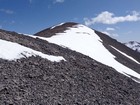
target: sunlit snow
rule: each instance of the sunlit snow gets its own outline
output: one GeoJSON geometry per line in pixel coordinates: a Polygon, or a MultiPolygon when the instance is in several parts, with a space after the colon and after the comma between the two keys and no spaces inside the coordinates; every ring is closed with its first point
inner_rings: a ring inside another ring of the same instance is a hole
{"type": "Polygon", "coordinates": [[[7,41],[0,39],[0,58],[8,60],[14,60],[27,57],[34,56],[39,56],[43,58],[47,59],[51,61],[55,61],[58,62],[62,60],[64,60],[64,58],[60,56],[55,56],[44,54],[38,51],[36,51],[30,48],[25,47],[19,44],[7,41]]]}
{"type": "Polygon", "coordinates": [[[68,47],[70,49],[74,50],[90,57],[104,64],[112,67],[118,71],[119,72],[129,77],[130,77],[129,75],[133,76],[140,79],[140,74],[139,74],[115,60],[116,57],[113,55],[103,46],[102,41],[98,35],[91,29],[83,25],[77,25],[77,27],[70,28],[63,33],[59,33],[51,37],[48,38],[38,37],[44,40],[46,40],[52,43],[59,44],[57,45],[68,47]]]}

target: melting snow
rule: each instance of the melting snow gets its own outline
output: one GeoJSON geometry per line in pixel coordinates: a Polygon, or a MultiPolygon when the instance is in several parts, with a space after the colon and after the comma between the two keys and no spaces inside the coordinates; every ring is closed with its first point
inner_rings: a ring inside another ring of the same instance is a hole
{"type": "MultiPolygon", "coordinates": [[[[77,25],[76,27],[70,28],[63,33],[59,33],[51,37],[48,38],[38,37],[44,40],[46,40],[52,43],[54,43],[63,46],[68,47],[70,49],[74,50],[90,57],[104,64],[112,67],[118,71],[119,72],[129,77],[131,77],[128,75],[131,75],[135,77],[140,79],[140,74],[139,74],[115,60],[116,57],[113,55],[103,46],[102,41],[98,35],[91,29],[83,25],[77,25]]],[[[33,37],[37,37],[39,36],[35,36],[33,37]]]]}
{"type": "Polygon", "coordinates": [[[0,39],[0,58],[8,60],[14,60],[27,57],[34,56],[39,56],[43,58],[47,59],[51,61],[55,61],[58,62],[62,60],[64,60],[64,58],[60,56],[55,56],[44,54],[38,51],[36,51],[32,49],[25,47],[19,44],[3,40],[0,39]]]}

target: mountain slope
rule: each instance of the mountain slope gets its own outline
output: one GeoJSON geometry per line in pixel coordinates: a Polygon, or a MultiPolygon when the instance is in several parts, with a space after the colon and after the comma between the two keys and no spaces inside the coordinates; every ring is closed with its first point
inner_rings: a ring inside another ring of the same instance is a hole
{"type": "MultiPolygon", "coordinates": [[[[32,49],[32,50],[40,52],[46,55],[59,56],[63,57],[65,59],[58,62],[55,62],[45,58],[38,56],[23,57],[19,59],[13,60],[8,60],[0,57],[0,105],[18,105],[22,104],[29,105],[40,105],[38,104],[45,105],[121,105],[119,104],[126,105],[130,104],[135,105],[139,105],[140,101],[140,84],[134,81],[130,78],[118,72],[114,69],[106,65],[101,64],[101,63],[96,61],[90,57],[69,49],[43,40],[38,38],[34,38],[13,32],[3,31],[5,30],[0,30],[0,40],[8,41],[12,43],[15,43],[21,46],[32,49]]],[[[13,50],[9,50],[10,53],[13,50]]]]}
{"type": "MultiPolygon", "coordinates": [[[[122,44],[116,41],[117,42],[113,42],[114,40],[104,35],[103,34],[93,30],[83,25],[79,24],[65,23],[67,24],[62,24],[61,26],[55,27],[56,29],[57,30],[63,27],[65,29],[67,29],[63,32],[53,33],[57,35],[49,36],[49,37],[44,34],[44,35],[44,37],[40,37],[41,36],[43,36],[43,34],[41,33],[37,33],[36,35],[40,38],[49,41],[49,42],[57,44],[61,46],[64,46],[76,51],[88,56],[96,60],[97,61],[114,68],[119,72],[130,77],[132,76],[136,78],[140,79],[140,71],[139,69],[140,65],[139,61],[140,59],[134,59],[136,58],[135,56],[131,56],[125,49],[129,49],[122,44]],[[128,64],[123,63],[123,62],[127,62],[128,64]],[[137,66],[133,66],[133,64],[135,65],[137,66]],[[137,67],[137,68],[134,67],[138,66],[137,67]],[[136,72],[133,71],[138,71],[136,72]],[[47,38],[43,38],[45,37],[47,38]],[[113,53],[114,52],[116,53],[113,53]],[[123,57],[120,57],[121,56],[123,57]]],[[[46,30],[46,34],[47,32],[49,30],[46,30]]],[[[56,32],[55,30],[54,32],[56,32]]]]}
{"type": "Polygon", "coordinates": [[[126,46],[134,50],[135,51],[140,52],[140,43],[135,41],[131,41],[127,43],[124,43],[126,46]]]}

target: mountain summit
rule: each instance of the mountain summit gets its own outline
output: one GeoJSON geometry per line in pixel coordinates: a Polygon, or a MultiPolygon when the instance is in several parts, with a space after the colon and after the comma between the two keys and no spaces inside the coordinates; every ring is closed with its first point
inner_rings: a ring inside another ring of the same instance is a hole
{"type": "Polygon", "coordinates": [[[61,33],[68,29],[70,27],[72,27],[79,24],[77,23],[72,22],[68,22],[66,23],[61,23],[57,25],[51,27],[43,30],[35,34],[36,36],[49,37],[50,37],[56,34],[57,33],[61,33]]]}
{"type": "Polygon", "coordinates": [[[86,26],[76,23],[68,22],[70,23],[62,23],[58,25],[45,29],[39,32],[34,35],[29,35],[29,36],[3,30],[0,30],[0,105],[18,105],[22,104],[29,105],[27,104],[42,105],[139,105],[140,101],[140,55],[136,52],[127,47],[123,44],[98,31],[91,29],[86,26]]]}
{"type": "Polygon", "coordinates": [[[140,57],[136,52],[136,55],[132,54],[133,51],[129,49],[122,44],[111,38],[99,32],[89,28],[83,25],[75,23],[65,23],[58,25],[55,27],[44,30],[36,34],[35,35],[39,38],[43,39],[61,46],[66,47],[70,49],[81,53],[92,58],[93,59],[106,65],[110,66],[114,68],[119,72],[130,77],[134,77],[138,79],[139,80],[140,79],[140,75],[137,73],[140,73],[139,66],[140,68],[140,57]],[[50,32],[54,34],[53,35],[49,35],[46,33],[50,33],[50,32]]]}

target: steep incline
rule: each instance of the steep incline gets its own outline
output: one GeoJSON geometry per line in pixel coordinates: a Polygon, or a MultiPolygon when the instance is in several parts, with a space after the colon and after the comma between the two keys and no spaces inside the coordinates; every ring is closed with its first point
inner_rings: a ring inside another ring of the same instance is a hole
{"type": "MultiPolygon", "coordinates": [[[[130,77],[134,77],[138,79],[139,81],[140,77],[140,73],[139,66],[140,68],[139,57],[137,61],[137,59],[133,58],[135,56],[130,56],[130,55],[128,51],[127,53],[127,49],[129,49],[131,53],[133,51],[128,48],[124,46],[124,45],[101,33],[97,31],[95,31],[83,25],[78,24],[74,24],[73,26],[64,27],[68,25],[65,24],[70,24],[72,23],[67,23],[60,26],[59,27],[59,28],[62,27],[67,30],[62,32],[54,33],[56,34],[50,37],[45,37],[48,35],[44,35],[44,37],[38,37],[40,38],[59,45],[64,47],[68,47],[70,49],[74,50],[90,57],[96,60],[97,61],[114,68],[119,72],[130,77]],[[133,66],[133,64],[135,65],[137,66],[133,66]],[[124,63],[125,61],[126,63],[126,64],[124,63]],[[136,71],[138,72],[133,72],[136,71]]],[[[40,36],[39,33],[36,35],[40,36]]],[[[56,29],[58,28],[56,27],[55,27],[56,29]]],[[[43,36],[43,34],[40,35],[43,36]]]]}

